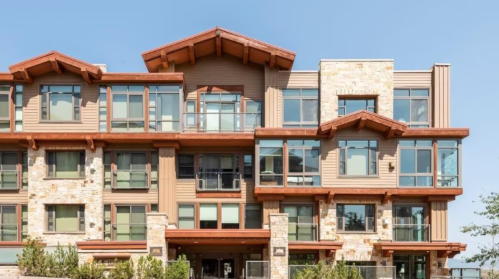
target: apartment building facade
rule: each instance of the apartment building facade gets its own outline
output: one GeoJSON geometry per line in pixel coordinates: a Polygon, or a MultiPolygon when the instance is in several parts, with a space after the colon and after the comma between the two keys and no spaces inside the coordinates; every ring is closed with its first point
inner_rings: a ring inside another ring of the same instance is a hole
{"type": "Polygon", "coordinates": [[[289,266],[344,259],[355,266],[394,266],[397,278],[429,278],[434,275],[448,275],[447,259],[465,250],[465,244],[448,241],[448,203],[462,194],[461,141],[469,135],[469,129],[450,127],[450,64],[435,64],[429,70],[395,71],[393,60],[320,60],[318,71],[292,71],[295,53],[218,27],[143,53],[147,73],[109,73],[105,65],[91,64],[54,51],[10,66],[8,72],[0,73],[0,197],[2,274],[16,274],[15,255],[28,237],[39,239],[50,248],[58,244],[77,244],[81,262],[136,258],[149,253],[165,261],[185,254],[197,278],[238,278],[248,272],[252,263],[269,263],[264,269],[273,278],[289,278],[289,266]]]}

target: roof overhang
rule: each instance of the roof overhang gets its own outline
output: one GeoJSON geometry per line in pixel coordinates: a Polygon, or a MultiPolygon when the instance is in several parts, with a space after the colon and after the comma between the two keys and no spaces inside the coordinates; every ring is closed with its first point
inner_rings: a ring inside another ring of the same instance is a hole
{"type": "Polygon", "coordinates": [[[378,252],[382,252],[383,257],[388,257],[395,252],[404,252],[425,251],[423,252],[432,251],[437,251],[437,258],[452,258],[461,252],[466,250],[467,245],[466,244],[450,242],[396,242],[382,241],[377,243],[374,243],[374,247],[378,252]]]}
{"type": "Polygon", "coordinates": [[[335,253],[337,250],[341,250],[344,242],[329,241],[307,242],[295,242],[291,241],[288,243],[288,247],[289,251],[304,251],[325,250],[326,252],[326,256],[328,257],[332,257],[335,253]]]}
{"type": "Polygon", "coordinates": [[[170,63],[180,64],[188,62],[195,64],[197,58],[216,53],[219,58],[224,53],[241,58],[243,63],[246,64],[250,61],[259,64],[268,64],[270,68],[278,67],[283,70],[291,70],[295,57],[295,53],[234,32],[220,27],[216,27],[209,30],[181,40],[142,53],[143,59],[149,72],[158,72],[161,65],[163,69],[168,69],[170,63]]]}
{"type": "Polygon", "coordinates": [[[255,229],[233,230],[221,230],[199,229],[190,230],[174,229],[165,229],[165,237],[169,244],[180,244],[184,245],[188,244],[211,245],[253,245],[268,244],[270,237],[270,230],[266,229],[255,229]]]}

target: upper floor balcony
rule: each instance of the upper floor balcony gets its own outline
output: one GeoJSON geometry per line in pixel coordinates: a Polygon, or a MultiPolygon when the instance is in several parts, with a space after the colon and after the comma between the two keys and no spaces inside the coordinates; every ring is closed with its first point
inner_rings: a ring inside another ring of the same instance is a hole
{"type": "Polygon", "coordinates": [[[261,117],[260,113],[251,113],[233,112],[230,110],[226,112],[222,111],[199,113],[184,113],[183,120],[183,132],[200,132],[215,133],[238,132],[253,132],[256,128],[260,126],[261,121],[261,117]]]}
{"type": "Polygon", "coordinates": [[[393,223],[393,241],[408,242],[426,242],[430,241],[430,224],[403,224],[393,223]]]}

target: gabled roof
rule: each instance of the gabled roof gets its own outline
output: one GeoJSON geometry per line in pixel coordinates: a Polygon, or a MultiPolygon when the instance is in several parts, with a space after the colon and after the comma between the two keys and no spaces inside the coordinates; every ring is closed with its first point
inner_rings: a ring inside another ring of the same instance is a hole
{"type": "Polygon", "coordinates": [[[141,53],[149,72],[157,72],[161,64],[166,70],[169,66],[169,63],[173,62],[177,64],[188,62],[195,64],[196,59],[203,56],[215,53],[219,58],[225,53],[241,58],[245,65],[249,61],[260,64],[269,63],[270,69],[278,65],[280,69],[287,70],[291,70],[295,57],[295,53],[245,36],[223,28],[217,27],[209,30],[181,40],[141,53]]]}
{"type": "Polygon", "coordinates": [[[318,129],[320,134],[329,136],[329,138],[333,138],[335,134],[338,130],[344,129],[355,126],[358,131],[366,127],[384,133],[386,138],[390,138],[394,136],[401,136],[407,129],[407,125],[401,122],[365,110],[361,110],[335,119],[321,124],[318,129]]]}

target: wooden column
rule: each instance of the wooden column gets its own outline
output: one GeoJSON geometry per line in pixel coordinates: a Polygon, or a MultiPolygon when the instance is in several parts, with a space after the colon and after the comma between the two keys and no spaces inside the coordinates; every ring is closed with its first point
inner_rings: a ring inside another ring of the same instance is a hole
{"type": "Polygon", "coordinates": [[[159,147],[159,181],[158,185],[159,191],[159,205],[158,203],[159,212],[163,212],[167,214],[169,224],[177,224],[177,209],[176,186],[176,166],[175,147],[159,147]]]}

